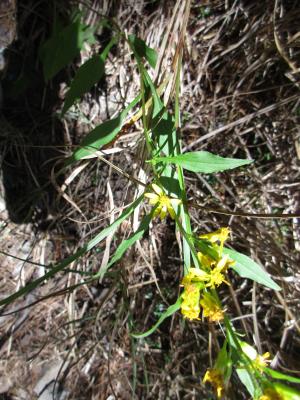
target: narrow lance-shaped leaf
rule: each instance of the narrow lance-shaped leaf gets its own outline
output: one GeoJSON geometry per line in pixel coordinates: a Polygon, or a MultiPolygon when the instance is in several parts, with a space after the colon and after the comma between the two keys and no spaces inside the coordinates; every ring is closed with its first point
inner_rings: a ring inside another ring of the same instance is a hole
{"type": "Polygon", "coordinates": [[[62,116],[74,103],[78,99],[84,94],[88,92],[94,85],[100,81],[104,74],[104,62],[108,54],[110,49],[116,42],[116,38],[112,38],[111,40],[104,50],[100,55],[96,55],[88,60],[78,69],[72,82],[69,91],[67,92],[64,104],[62,111],[62,116]]]}
{"type": "Polygon", "coordinates": [[[185,169],[193,172],[208,173],[213,173],[235,168],[252,163],[254,160],[229,158],[225,158],[218,156],[206,151],[199,151],[195,152],[190,152],[179,155],[172,157],[157,157],[149,161],[155,164],[159,162],[166,163],[172,163],[180,166],[185,169]]]}
{"type": "Polygon", "coordinates": [[[289,382],[294,383],[300,384],[300,378],[299,378],[285,374],[282,373],[274,370],[270,368],[266,367],[265,369],[264,367],[264,372],[268,374],[273,378],[279,380],[284,380],[289,382]]]}
{"type": "Polygon", "coordinates": [[[81,256],[90,250],[103,240],[110,234],[116,231],[118,227],[123,221],[129,217],[129,216],[143,199],[145,197],[142,195],[134,202],[127,208],[125,209],[118,219],[115,220],[111,225],[104,229],[97,235],[88,242],[85,246],[80,249],[74,254],[64,260],[41,277],[29,283],[24,287],[19,290],[15,293],[8,297],[0,300],[0,306],[11,303],[18,298],[30,292],[37,287],[42,283],[55,275],[81,256]]]}
{"type": "Polygon", "coordinates": [[[152,327],[152,328],[147,331],[143,333],[132,333],[131,336],[135,338],[140,339],[144,338],[152,334],[159,326],[164,320],[172,315],[177,311],[180,309],[182,301],[182,297],[179,297],[175,303],[167,308],[167,309],[161,316],[158,320],[152,327]]]}
{"type": "Polygon", "coordinates": [[[275,290],[281,290],[281,288],[275,283],[267,272],[263,270],[263,268],[249,257],[234,250],[226,248],[222,251],[235,261],[235,263],[232,267],[241,277],[245,278],[250,279],[258,283],[275,290]]]}
{"type": "Polygon", "coordinates": [[[79,18],[61,30],[56,32],[41,46],[39,54],[40,58],[42,61],[45,80],[47,81],[53,78],[57,73],[71,62],[80,52],[83,46],[85,40],[91,40],[91,32],[87,29],[85,25],[81,24],[79,18]]]}
{"type": "Polygon", "coordinates": [[[228,382],[231,376],[232,372],[232,361],[230,355],[227,350],[227,341],[225,340],[223,345],[221,349],[218,354],[216,362],[214,368],[215,368],[221,371],[224,377],[225,382],[228,382]]]}
{"type": "Polygon", "coordinates": [[[157,52],[153,49],[146,45],[146,43],[141,39],[132,34],[128,36],[128,40],[136,55],[140,58],[145,57],[145,58],[149,63],[152,68],[155,68],[157,60],[157,52]]]}
{"type": "Polygon", "coordinates": [[[255,388],[253,382],[253,380],[251,376],[247,370],[242,368],[236,368],[236,371],[239,378],[244,385],[247,389],[251,396],[254,397],[255,392],[255,388]]]}
{"type": "Polygon", "coordinates": [[[284,400],[299,400],[300,398],[300,392],[296,389],[292,387],[284,385],[278,382],[275,382],[274,384],[274,388],[279,395],[281,396],[280,398],[284,400]]]}
{"type": "Polygon", "coordinates": [[[88,156],[92,154],[96,151],[101,149],[105,145],[111,142],[117,135],[121,129],[123,122],[127,115],[130,110],[137,104],[140,99],[140,95],[138,95],[118,116],[110,120],[106,121],[88,133],[86,137],[82,141],[79,148],[75,150],[71,157],[66,161],[65,165],[69,165],[76,161],[88,156]]]}
{"type": "Polygon", "coordinates": [[[142,220],[138,229],[127,239],[122,241],[122,242],[118,247],[115,252],[113,256],[107,265],[102,269],[100,269],[97,275],[102,279],[104,275],[111,266],[115,263],[122,258],[123,255],[129,247],[131,247],[134,243],[142,238],[149,227],[149,225],[153,217],[154,212],[156,208],[153,208],[150,214],[146,215],[142,220]]]}

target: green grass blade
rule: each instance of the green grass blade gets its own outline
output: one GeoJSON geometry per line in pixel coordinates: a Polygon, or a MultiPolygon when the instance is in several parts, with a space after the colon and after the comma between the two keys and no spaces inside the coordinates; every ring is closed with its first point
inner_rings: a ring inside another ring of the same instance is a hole
{"type": "Polygon", "coordinates": [[[175,303],[167,308],[167,309],[161,316],[155,324],[147,331],[143,333],[131,333],[131,336],[137,339],[141,339],[146,337],[152,334],[159,326],[164,320],[172,315],[177,311],[180,309],[182,301],[181,297],[179,297],[175,303]]]}

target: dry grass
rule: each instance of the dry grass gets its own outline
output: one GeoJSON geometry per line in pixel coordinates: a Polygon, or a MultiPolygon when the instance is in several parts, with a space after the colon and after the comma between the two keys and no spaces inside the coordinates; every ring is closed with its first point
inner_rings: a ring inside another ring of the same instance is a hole
{"type": "MultiPolygon", "coordinates": [[[[56,399],[132,399],[160,399],[209,399],[210,391],[200,381],[214,358],[222,332],[203,323],[184,323],[178,314],[164,324],[152,337],[140,342],[133,342],[128,332],[149,328],[164,308],[177,297],[181,263],[172,221],[151,226],[149,235],[116,266],[102,282],[45,299],[34,306],[0,319],[1,336],[0,393],[7,399],[36,399],[50,399],[53,392],[56,399]]],[[[249,168],[209,176],[187,175],[188,197],[203,207],[255,213],[299,213],[299,147],[299,29],[296,23],[300,8],[296,1],[278,1],[261,2],[217,1],[193,2],[187,31],[182,78],[182,131],[185,149],[203,149],[225,156],[254,158],[255,164],[249,168]]],[[[261,352],[270,351],[274,357],[273,366],[299,376],[299,298],[300,276],[298,271],[300,243],[299,219],[279,220],[252,219],[205,212],[195,208],[192,213],[194,227],[200,232],[223,226],[230,226],[233,233],[231,244],[234,248],[250,255],[270,272],[283,289],[279,294],[231,275],[232,287],[224,289],[222,297],[237,329],[242,328],[261,352]]],[[[122,207],[130,202],[134,190],[127,181],[97,159],[86,163],[82,170],[72,171],[55,185],[61,189],[54,197],[45,190],[35,211],[44,210],[37,223],[26,225],[12,224],[6,211],[2,209],[0,250],[5,253],[1,257],[1,298],[13,292],[22,284],[44,272],[43,267],[70,254],[114,218],[122,207]],[[7,253],[43,265],[38,267],[7,256],[7,253]]],[[[62,125],[53,124],[51,130],[55,140],[47,144],[66,153],[79,142],[84,133],[122,108],[125,100],[132,99],[138,88],[138,76],[127,48],[121,46],[108,59],[106,86],[96,89],[81,102],[76,112],[62,125]]],[[[176,21],[183,11],[171,1],[148,2],[142,0],[118,2],[80,2],[87,12],[86,19],[92,25],[102,14],[113,16],[123,29],[137,33],[155,48],[160,48],[163,68],[169,69],[174,50],[171,41],[164,47],[159,45],[168,28],[176,30],[176,21]]],[[[28,134],[32,129],[29,117],[21,128],[15,122],[18,112],[3,108],[6,127],[1,133],[3,152],[24,158],[27,180],[36,178],[36,153],[27,151],[28,146],[42,144],[19,135],[20,130],[28,134]],[[11,127],[18,133],[13,138],[6,133],[11,127]]],[[[118,150],[109,159],[132,174],[138,174],[141,131],[138,123],[112,145],[118,150]]],[[[106,243],[71,265],[71,269],[79,271],[96,271],[101,263],[103,250],[106,257],[131,230],[130,222],[123,224],[117,236],[109,238],[106,243]]],[[[48,282],[30,296],[4,311],[9,313],[16,307],[23,307],[47,295],[67,288],[80,282],[82,275],[67,273],[48,282]]],[[[35,112],[33,119],[36,132],[43,127],[53,109],[59,107],[58,84],[63,85],[67,76],[61,76],[51,92],[55,101],[49,103],[40,120],[35,112]]],[[[21,7],[20,12],[21,21],[32,15],[37,26],[41,26],[37,42],[46,33],[39,17],[39,8],[21,7]]],[[[234,376],[229,399],[247,398],[234,376]]],[[[99,31],[99,47],[106,35],[99,31]]],[[[56,162],[57,152],[46,156],[56,162]]],[[[19,111],[22,115],[31,112],[29,107],[19,111]]],[[[88,49],[83,59],[97,49],[88,49]]],[[[41,89],[36,96],[40,101],[43,96],[41,89]]],[[[26,47],[20,34],[20,45],[26,47]]],[[[48,166],[47,179],[52,180],[48,166]]]]}

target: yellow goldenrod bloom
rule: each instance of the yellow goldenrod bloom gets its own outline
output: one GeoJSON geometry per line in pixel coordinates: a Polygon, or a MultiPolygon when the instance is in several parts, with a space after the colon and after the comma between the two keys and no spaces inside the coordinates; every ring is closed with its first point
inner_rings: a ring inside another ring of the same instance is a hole
{"type": "Polygon", "coordinates": [[[175,205],[180,205],[181,201],[182,200],[171,197],[168,197],[165,193],[158,185],[154,184],[151,185],[153,192],[151,193],[145,193],[144,196],[150,199],[150,204],[153,205],[157,205],[157,207],[155,211],[155,216],[160,216],[161,220],[165,218],[168,212],[173,220],[174,218],[175,220],[175,212],[172,203],[175,205]]]}
{"type": "Polygon", "coordinates": [[[229,285],[229,284],[226,280],[224,274],[230,266],[234,263],[233,261],[229,259],[228,255],[225,255],[220,259],[215,267],[211,269],[211,270],[207,275],[207,280],[206,287],[210,287],[215,288],[216,286],[220,286],[223,282],[229,285]]]}
{"type": "Polygon", "coordinates": [[[205,273],[199,269],[195,268],[190,268],[188,273],[183,278],[181,284],[184,288],[184,293],[183,291],[182,297],[183,301],[181,305],[181,313],[187,318],[191,320],[199,319],[200,309],[200,288],[199,283],[203,281],[203,277],[205,273]]]}
{"type": "Polygon", "coordinates": [[[201,235],[200,236],[201,239],[205,239],[211,242],[212,243],[219,241],[221,245],[222,248],[224,244],[224,243],[227,239],[230,233],[230,229],[225,227],[226,228],[221,228],[214,232],[209,233],[201,235]]]}
{"type": "Polygon", "coordinates": [[[196,284],[190,283],[186,285],[185,286],[184,291],[182,295],[181,312],[183,316],[191,320],[198,319],[199,319],[200,309],[200,302],[199,304],[200,296],[200,289],[196,284]]]}
{"type": "Polygon", "coordinates": [[[203,316],[209,318],[207,319],[211,322],[217,322],[223,320],[224,316],[224,312],[215,299],[210,293],[204,293],[200,303],[203,309],[203,316]]]}
{"type": "Polygon", "coordinates": [[[215,288],[216,286],[220,286],[223,282],[229,285],[230,284],[226,281],[224,273],[226,272],[228,268],[233,262],[229,259],[228,255],[226,255],[220,259],[215,267],[211,268],[209,272],[206,272],[200,269],[194,268],[190,268],[188,273],[183,279],[181,284],[184,286],[190,282],[203,282],[206,287],[210,287],[215,288]]]}
{"type": "Polygon", "coordinates": [[[258,354],[257,354],[256,358],[253,361],[253,365],[255,368],[261,372],[263,372],[263,370],[267,365],[267,364],[271,362],[270,358],[270,354],[271,353],[267,352],[262,355],[258,354]]]}
{"type": "Polygon", "coordinates": [[[203,381],[204,383],[209,382],[213,387],[216,394],[219,400],[223,396],[225,389],[224,381],[222,373],[217,369],[208,369],[205,374],[203,381]]]}
{"type": "Polygon", "coordinates": [[[275,389],[271,388],[267,388],[264,392],[262,396],[259,397],[259,400],[283,400],[283,398],[275,389]]]}

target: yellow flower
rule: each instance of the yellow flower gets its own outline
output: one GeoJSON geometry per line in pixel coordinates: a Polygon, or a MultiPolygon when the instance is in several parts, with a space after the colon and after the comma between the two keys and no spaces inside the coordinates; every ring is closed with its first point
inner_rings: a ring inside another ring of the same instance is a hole
{"type": "Polygon", "coordinates": [[[190,268],[188,273],[183,279],[181,284],[184,286],[190,282],[203,282],[206,287],[210,287],[214,288],[222,284],[223,282],[229,285],[225,278],[224,272],[226,272],[228,268],[234,262],[229,259],[228,255],[226,255],[220,259],[215,267],[211,268],[209,272],[206,272],[200,269],[194,268],[190,268]]]}
{"type": "Polygon", "coordinates": [[[211,242],[212,243],[214,243],[218,241],[219,241],[222,246],[227,239],[230,233],[230,229],[228,228],[221,228],[216,231],[201,235],[200,236],[201,239],[205,239],[211,242]]]}
{"type": "Polygon", "coordinates": [[[269,360],[270,356],[270,354],[271,353],[267,352],[262,355],[258,354],[257,354],[256,358],[253,361],[253,366],[258,370],[261,372],[263,372],[264,368],[268,365],[267,364],[271,362],[271,360],[269,360]]]}
{"type": "Polygon", "coordinates": [[[208,369],[205,374],[203,381],[204,383],[208,382],[213,386],[214,390],[217,395],[218,399],[219,399],[223,396],[225,389],[225,387],[222,372],[217,369],[208,369]]]}
{"type": "Polygon", "coordinates": [[[165,218],[168,212],[169,213],[172,219],[175,219],[175,212],[173,206],[174,205],[178,205],[182,202],[180,201],[182,200],[171,197],[168,197],[165,193],[158,185],[154,184],[151,185],[151,186],[154,192],[150,193],[145,193],[145,195],[144,196],[150,199],[150,204],[153,205],[157,205],[157,207],[155,211],[155,216],[160,216],[161,220],[165,218]]]}
{"type": "Polygon", "coordinates": [[[220,259],[215,267],[211,269],[211,270],[207,275],[207,280],[206,287],[210,287],[215,288],[215,286],[220,286],[223,282],[228,285],[230,284],[226,281],[224,273],[228,270],[227,269],[235,262],[231,260],[230,260],[227,254],[220,259]]]}
{"type": "Polygon", "coordinates": [[[200,289],[196,284],[190,283],[186,285],[185,286],[184,291],[182,295],[183,303],[182,301],[181,308],[181,312],[183,316],[191,320],[198,319],[199,319],[200,309],[199,298],[200,300],[200,289]]]}
{"type": "Polygon", "coordinates": [[[182,297],[183,301],[181,305],[181,313],[187,318],[191,320],[199,319],[200,309],[200,290],[201,288],[199,284],[203,279],[204,272],[199,269],[195,268],[190,268],[186,276],[183,277],[181,284],[184,288],[184,293],[183,291],[182,297]]]}
{"type": "Polygon", "coordinates": [[[208,318],[210,322],[217,322],[223,320],[224,316],[223,310],[222,309],[212,295],[208,293],[204,293],[204,294],[200,302],[201,307],[202,305],[203,311],[203,316],[208,318]]]}
{"type": "Polygon", "coordinates": [[[267,388],[264,392],[262,396],[259,397],[259,400],[283,400],[283,398],[275,389],[271,388],[267,388]]]}

